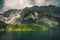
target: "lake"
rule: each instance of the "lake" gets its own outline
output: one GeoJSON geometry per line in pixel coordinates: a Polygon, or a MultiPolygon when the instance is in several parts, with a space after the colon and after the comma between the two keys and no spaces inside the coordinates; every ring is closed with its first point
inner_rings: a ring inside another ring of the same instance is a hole
{"type": "Polygon", "coordinates": [[[9,32],[1,31],[0,34],[0,40],[60,40],[59,36],[60,38],[59,34],[60,36],[60,34],[59,30],[51,30],[49,31],[44,32],[42,31],[23,31],[19,32],[17,31],[9,32]]]}

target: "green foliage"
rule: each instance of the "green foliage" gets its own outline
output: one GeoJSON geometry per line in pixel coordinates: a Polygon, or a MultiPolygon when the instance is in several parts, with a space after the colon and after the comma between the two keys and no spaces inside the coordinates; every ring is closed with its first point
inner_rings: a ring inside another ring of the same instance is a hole
{"type": "Polygon", "coordinates": [[[37,24],[30,24],[32,25],[26,24],[7,24],[5,27],[6,30],[9,31],[48,31],[54,28],[57,28],[55,27],[50,27],[49,25],[45,24],[41,23],[43,24],[39,23],[35,23],[37,24]]]}

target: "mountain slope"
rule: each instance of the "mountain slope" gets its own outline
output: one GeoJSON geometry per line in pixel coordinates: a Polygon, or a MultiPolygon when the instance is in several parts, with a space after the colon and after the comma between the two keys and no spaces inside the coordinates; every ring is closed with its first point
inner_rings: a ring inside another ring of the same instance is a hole
{"type": "Polygon", "coordinates": [[[4,22],[6,22],[7,24],[15,24],[15,23],[18,24],[18,23],[27,23],[28,24],[28,23],[38,23],[38,22],[43,22],[44,23],[50,24],[51,26],[53,24],[57,25],[60,21],[59,20],[60,20],[60,7],[54,6],[53,5],[49,5],[49,6],[41,6],[40,8],[39,6],[27,7],[26,8],[20,10],[17,10],[17,9],[11,9],[11,10],[5,11],[3,15],[3,18],[2,19],[4,22]],[[59,19],[59,20],[58,20],[59,19]],[[32,21],[32,22],[31,22],[32,21]],[[33,22],[34,21],[34,22],[33,22]]]}

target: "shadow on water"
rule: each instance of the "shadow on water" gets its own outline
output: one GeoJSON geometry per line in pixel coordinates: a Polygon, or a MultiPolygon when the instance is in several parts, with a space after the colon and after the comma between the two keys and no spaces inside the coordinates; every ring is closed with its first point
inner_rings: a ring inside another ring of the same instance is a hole
{"type": "Polygon", "coordinates": [[[59,33],[59,31],[57,30],[49,30],[51,31],[43,32],[36,31],[24,32],[12,32],[0,33],[1,37],[0,35],[0,38],[4,38],[1,40],[60,40],[59,36],[60,38],[59,33]]]}
{"type": "Polygon", "coordinates": [[[0,40],[2,40],[2,36],[6,35],[5,34],[5,31],[0,31],[0,40]]]}

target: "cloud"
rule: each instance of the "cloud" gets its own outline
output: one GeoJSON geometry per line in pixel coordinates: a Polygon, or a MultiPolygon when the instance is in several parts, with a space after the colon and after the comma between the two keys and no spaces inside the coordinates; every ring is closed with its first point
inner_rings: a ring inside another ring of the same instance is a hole
{"type": "Polygon", "coordinates": [[[29,3],[31,2],[27,0],[5,0],[4,3],[4,10],[13,9],[21,9],[27,6],[29,7],[33,5],[29,3]]]}
{"type": "MultiPolygon", "coordinates": [[[[30,7],[34,5],[40,5],[38,6],[47,5],[54,4],[55,3],[56,5],[55,1],[57,0],[4,0],[4,9],[3,7],[4,10],[15,9],[22,9],[26,7],[30,7]]],[[[58,4],[58,3],[57,2],[57,4],[58,4]]]]}

